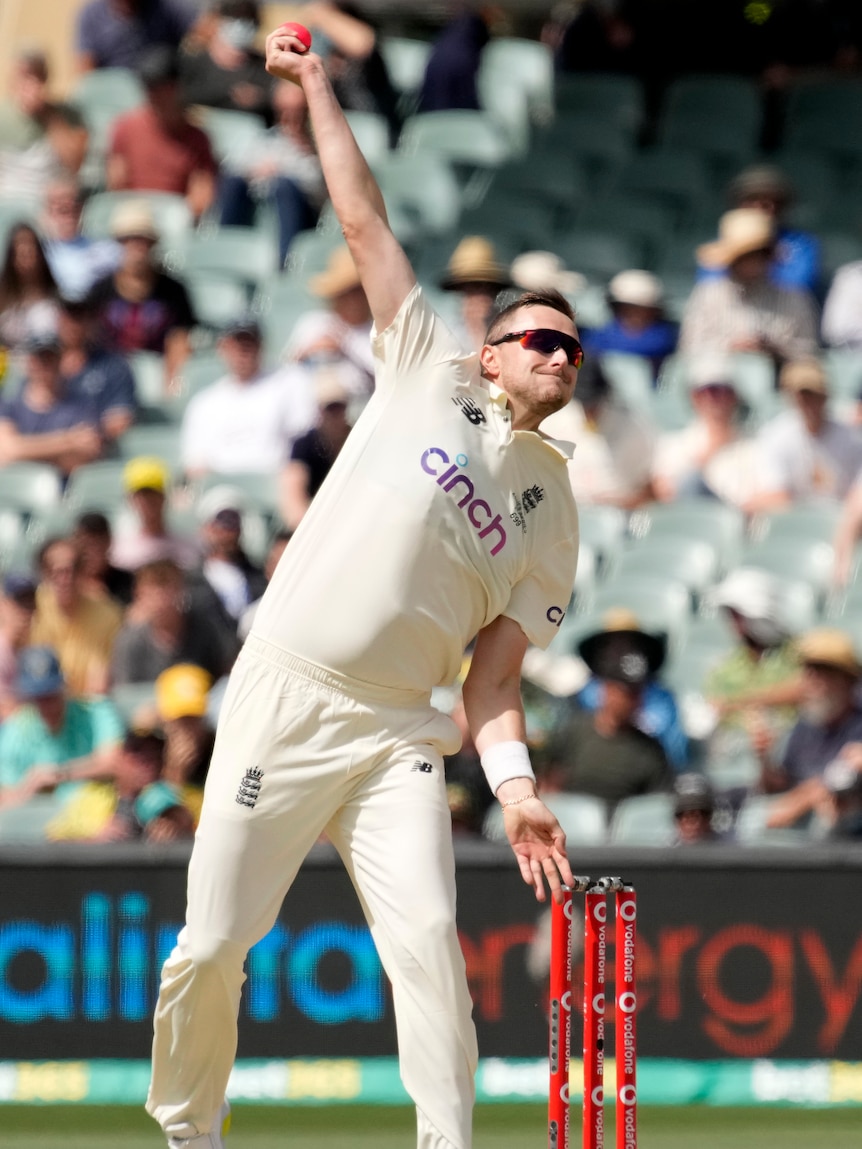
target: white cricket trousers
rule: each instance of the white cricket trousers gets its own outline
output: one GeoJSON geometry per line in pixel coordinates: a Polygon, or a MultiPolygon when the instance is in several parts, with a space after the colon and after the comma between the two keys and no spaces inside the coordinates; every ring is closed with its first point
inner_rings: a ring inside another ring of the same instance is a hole
{"type": "Polygon", "coordinates": [[[477,1048],[464,961],[455,926],[455,869],[442,757],[458,748],[459,737],[453,722],[430,706],[427,695],[388,690],[340,678],[251,635],[233,669],[223,703],[200,821],[189,867],[186,923],[164,968],[155,1016],[151,1083],[146,1108],[169,1137],[188,1138],[214,1128],[236,1054],[238,1012],[247,951],[268,932],[307,852],[324,829],[347,866],[392,989],[402,1082],[416,1105],[419,1149],[466,1149],[470,1146],[477,1048]],[[431,763],[432,771],[411,769],[418,763],[431,763]]]}

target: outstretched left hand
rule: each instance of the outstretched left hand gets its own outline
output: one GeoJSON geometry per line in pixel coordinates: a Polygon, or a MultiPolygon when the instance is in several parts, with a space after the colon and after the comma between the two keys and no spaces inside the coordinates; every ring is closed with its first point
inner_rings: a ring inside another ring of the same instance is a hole
{"type": "Polygon", "coordinates": [[[562,885],[574,886],[574,879],[565,851],[566,841],[565,834],[554,815],[539,798],[535,797],[504,808],[504,824],[507,836],[516,857],[524,883],[533,887],[538,901],[546,901],[545,879],[555,901],[562,902],[562,885]]]}

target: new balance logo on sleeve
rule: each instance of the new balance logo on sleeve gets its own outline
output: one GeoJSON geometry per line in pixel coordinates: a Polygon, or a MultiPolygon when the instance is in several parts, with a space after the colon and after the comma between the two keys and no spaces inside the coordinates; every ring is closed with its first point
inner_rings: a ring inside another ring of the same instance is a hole
{"type": "Polygon", "coordinates": [[[411,767],[411,772],[420,772],[428,774],[433,773],[433,765],[426,761],[416,760],[411,767]]]}

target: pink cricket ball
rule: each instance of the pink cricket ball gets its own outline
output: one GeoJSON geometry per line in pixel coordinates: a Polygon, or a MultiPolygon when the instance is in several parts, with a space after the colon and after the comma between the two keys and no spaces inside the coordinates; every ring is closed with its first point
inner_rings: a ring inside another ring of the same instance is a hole
{"type": "Polygon", "coordinates": [[[304,46],[307,51],[311,48],[312,40],[311,34],[307,28],[300,23],[292,22],[286,22],[279,26],[277,32],[286,32],[295,36],[304,46]]]}

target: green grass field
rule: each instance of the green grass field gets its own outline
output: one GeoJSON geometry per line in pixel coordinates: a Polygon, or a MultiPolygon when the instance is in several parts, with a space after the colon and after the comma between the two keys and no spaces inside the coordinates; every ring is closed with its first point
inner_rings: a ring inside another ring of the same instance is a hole
{"type": "MultiPolygon", "coordinates": [[[[858,1149],[862,1143],[862,1110],[679,1108],[643,1108],[639,1128],[639,1149],[812,1149],[858,1149]]],[[[414,1143],[413,1110],[402,1108],[345,1107],[311,1108],[265,1108],[248,1106],[235,1109],[234,1128],[228,1142],[230,1149],[409,1149],[414,1143]]],[[[157,1127],[142,1111],[123,1107],[37,1107],[1,1106],[0,1111],[0,1144],[5,1149],[156,1149],[163,1144],[157,1127]]],[[[474,1149],[546,1149],[547,1139],[543,1106],[485,1105],[476,1111],[474,1149]]],[[[580,1145],[580,1129],[574,1128],[571,1140],[573,1148],[580,1145]]],[[[614,1145],[611,1124],[605,1133],[608,1149],[614,1145]]]]}

